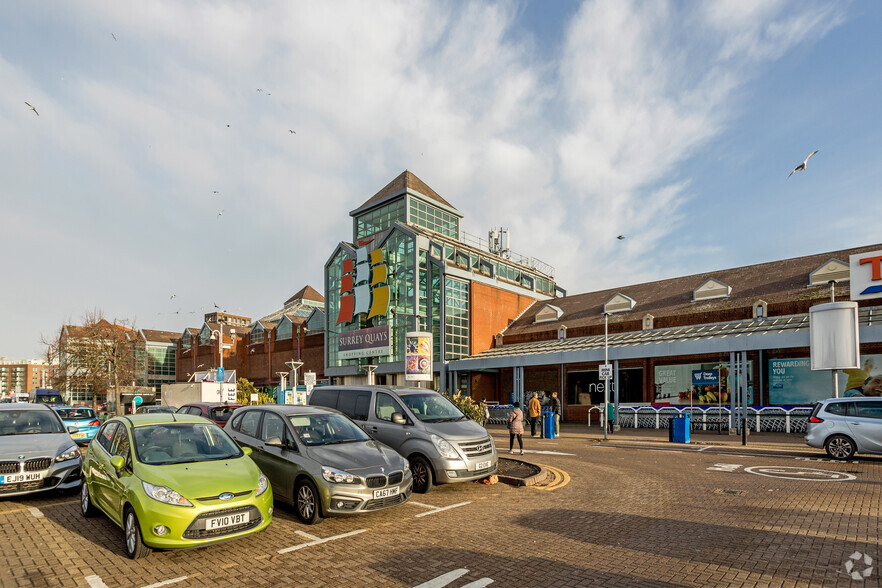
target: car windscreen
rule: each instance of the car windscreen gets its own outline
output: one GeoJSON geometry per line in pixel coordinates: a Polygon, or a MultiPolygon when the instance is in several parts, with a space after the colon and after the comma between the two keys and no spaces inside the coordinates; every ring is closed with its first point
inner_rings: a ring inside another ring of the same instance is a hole
{"type": "Polygon", "coordinates": [[[141,409],[139,412],[146,413],[175,413],[175,408],[168,406],[152,406],[141,409]]]}
{"type": "Polygon", "coordinates": [[[367,441],[371,438],[346,417],[338,414],[316,414],[314,415],[298,415],[290,416],[289,419],[296,434],[304,445],[314,446],[367,441]]]}
{"type": "Polygon", "coordinates": [[[43,410],[26,410],[0,410],[0,436],[55,433],[62,433],[67,432],[60,421],[50,412],[43,410]]]}
{"type": "Polygon", "coordinates": [[[64,400],[60,394],[36,394],[35,397],[35,403],[40,404],[64,404],[64,400]]]}
{"type": "Polygon", "coordinates": [[[228,459],[240,457],[244,454],[236,443],[219,427],[213,423],[168,423],[138,426],[133,428],[134,443],[137,459],[144,464],[153,465],[163,465],[228,459]]]}
{"type": "Polygon", "coordinates": [[[414,394],[401,394],[400,398],[420,421],[428,423],[447,422],[462,420],[467,418],[459,409],[443,396],[436,393],[430,393],[422,394],[416,393],[414,394]]]}
{"type": "Polygon", "coordinates": [[[93,420],[97,418],[93,409],[87,408],[60,408],[55,410],[63,420],[93,420]]]}

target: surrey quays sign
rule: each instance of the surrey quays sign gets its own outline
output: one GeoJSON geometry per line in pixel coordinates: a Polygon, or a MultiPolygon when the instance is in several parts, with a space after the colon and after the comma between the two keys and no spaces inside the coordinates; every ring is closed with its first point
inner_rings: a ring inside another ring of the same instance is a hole
{"type": "Polygon", "coordinates": [[[389,325],[376,327],[340,333],[338,340],[338,359],[349,359],[367,357],[390,356],[390,334],[389,325]]]}

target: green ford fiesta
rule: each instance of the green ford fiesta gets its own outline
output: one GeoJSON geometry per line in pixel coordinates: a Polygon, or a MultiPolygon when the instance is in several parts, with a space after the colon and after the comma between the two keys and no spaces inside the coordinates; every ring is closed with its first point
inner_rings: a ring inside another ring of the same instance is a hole
{"type": "Polygon", "coordinates": [[[116,417],[105,422],[89,445],[83,464],[84,481],[80,497],[82,515],[87,517],[96,514],[99,509],[124,530],[126,554],[133,559],[148,555],[152,549],[188,548],[225,541],[261,531],[270,524],[273,508],[272,492],[267,479],[247,454],[217,425],[201,417],[178,414],[147,414],[116,417]]]}

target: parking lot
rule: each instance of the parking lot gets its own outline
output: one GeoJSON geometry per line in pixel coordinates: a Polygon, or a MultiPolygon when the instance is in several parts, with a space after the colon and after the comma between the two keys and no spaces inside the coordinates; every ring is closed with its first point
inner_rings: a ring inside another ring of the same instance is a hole
{"type": "MultiPolygon", "coordinates": [[[[402,506],[358,517],[329,519],[316,526],[300,525],[290,508],[277,503],[273,524],[260,534],[202,549],[160,552],[133,562],[124,555],[121,531],[104,516],[82,519],[76,495],[0,499],[0,586],[145,586],[338,585],[451,587],[510,586],[761,586],[850,585],[856,572],[863,586],[878,585],[879,506],[882,502],[882,459],[858,457],[850,463],[831,462],[814,450],[775,455],[748,449],[604,443],[566,437],[554,440],[526,439],[526,461],[547,465],[559,473],[550,487],[519,487],[470,483],[440,487],[402,506]]],[[[508,447],[502,429],[493,430],[498,444],[508,447]]]]}

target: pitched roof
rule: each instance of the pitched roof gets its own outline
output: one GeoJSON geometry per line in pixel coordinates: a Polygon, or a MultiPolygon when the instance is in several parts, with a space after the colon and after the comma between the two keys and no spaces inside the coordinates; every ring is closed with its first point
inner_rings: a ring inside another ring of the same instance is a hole
{"type": "Polygon", "coordinates": [[[157,330],[145,329],[141,329],[141,332],[146,340],[151,342],[174,343],[179,339],[181,335],[180,333],[157,330]]]}
{"type": "MultiPolygon", "coordinates": [[[[882,244],[867,246],[704,273],[568,296],[555,299],[553,304],[562,309],[563,314],[558,321],[534,323],[535,316],[548,302],[536,302],[530,309],[506,328],[505,335],[512,336],[556,330],[558,326],[565,325],[569,328],[603,325],[603,305],[616,293],[627,295],[637,302],[632,311],[610,315],[610,322],[638,320],[647,313],[651,313],[655,318],[713,312],[738,308],[749,308],[758,300],[762,299],[770,305],[822,297],[830,292],[826,284],[809,288],[809,274],[831,258],[835,258],[847,263],[850,255],[875,250],[882,249],[882,244]],[[733,289],[728,297],[693,301],[693,291],[710,278],[719,280],[733,289]]],[[[846,296],[847,284],[837,286],[837,297],[846,296]]]]}
{"type": "Polygon", "coordinates": [[[411,172],[407,169],[390,182],[373,196],[356,209],[350,212],[350,216],[355,216],[364,210],[371,208],[392,197],[405,193],[408,189],[419,193],[455,211],[454,207],[431,188],[411,172]]]}
{"type": "Polygon", "coordinates": [[[324,298],[320,293],[310,286],[306,285],[299,291],[283,303],[287,305],[298,300],[310,300],[320,302],[325,302],[324,298]]]}

